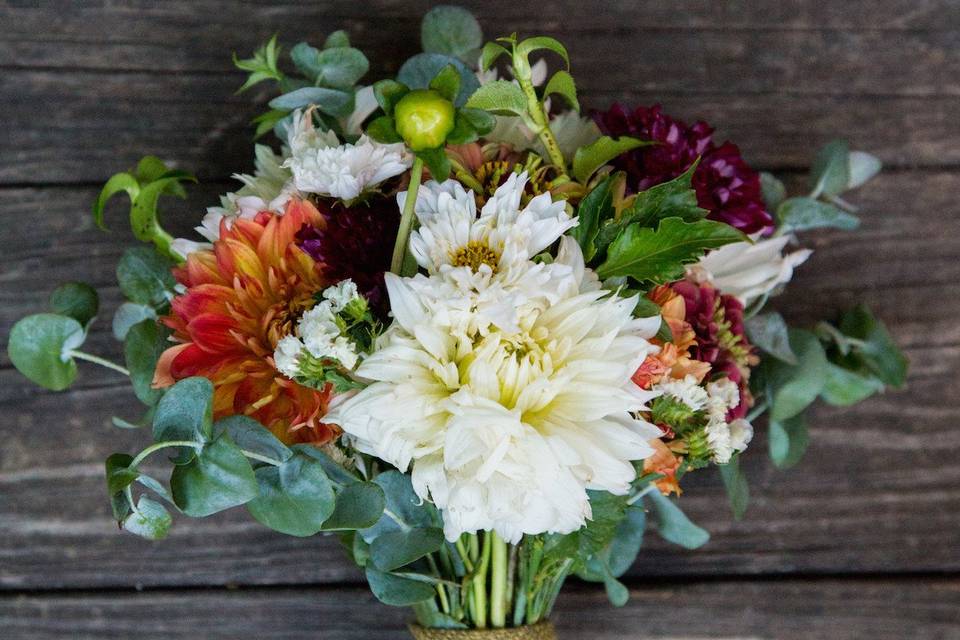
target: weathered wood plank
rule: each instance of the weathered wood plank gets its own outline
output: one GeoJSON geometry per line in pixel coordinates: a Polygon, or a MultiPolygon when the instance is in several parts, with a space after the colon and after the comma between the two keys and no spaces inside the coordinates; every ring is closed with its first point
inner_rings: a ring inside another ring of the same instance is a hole
{"type": "MultiPolygon", "coordinates": [[[[6,138],[0,158],[0,184],[99,183],[149,152],[176,163],[206,180],[220,180],[251,165],[253,134],[247,123],[260,111],[252,97],[232,95],[240,79],[233,75],[109,73],[42,71],[6,71],[0,75],[0,110],[5,116],[6,138]]],[[[838,136],[848,138],[853,145],[879,155],[889,166],[952,166],[960,164],[960,130],[953,125],[960,117],[960,101],[953,97],[763,95],[686,95],[661,89],[634,90],[627,82],[609,85],[603,94],[584,91],[584,106],[605,107],[617,99],[633,105],[663,102],[668,111],[687,119],[705,118],[718,128],[717,139],[730,138],[738,143],[747,158],[761,168],[805,168],[819,145],[838,136]]]]}
{"type": "MultiPolygon", "coordinates": [[[[819,408],[811,419],[813,444],[804,464],[792,471],[776,472],[766,460],[762,435],[744,460],[755,500],[744,522],[732,522],[718,477],[711,472],[692,477],[682,504],[692,517],[712,531],[714,538],[705,549],[688,554],[651,538],[634,574],[642,576],[816,572],[960,571],[960,469],[957,465],[960,385],[954,373],[960,366],[960,263],[956,259],[960,224],[952,198],[960,189],[960,174],[941,172],[896,172],[885,175],[856,198],[863,204],[864,227],[856,233],[809,234],[817,253],[799,272],[789,297],[776,301],[792,321],[809,324],[861,299],[869,303],[887,323],[914,363],[908,390],[877,397],[851,410],[819,408]]],[[[295,540],[265,531],[239,510],[200,522],[179,517],[171,540],[153,545],[114,530],[100,480],[102,460],[112,451],[134,451],[146,444],[147,434],[119,431],[108,425],[111,414],[134,418],[140,409],[117,375],[84,364],[76,390],[58,395],[34,388],[11,369],[4,353],[0,358],[0,442],[0,588],[119,587],[134,585],[282,584],[332,582],[357,578],[332,539],[295,540]]],[[[65,188],[0,190],[0,211],[30,223],[0,226],[0,340],[19,316],[41,309],[48,291],[65,278],[87,279],[102,289],[106,320],[120,300],[112,279],[115,261],[130,238],[126,233],[104,234],[92,227],[86,208],[96,190],[65,188]]],[[[206,186],[184,203],[173,199],[167,217],[179,233],[187,230],[217,191],[206,186]]],[[[91,335],[91,351],[119,358],[105,320],[91,335]]],[[[113,227],[122,228],[123,205],[117,204],[107,213],[113,227]]]]}
{"type": "MultiPolygon", "coordinates": [[[[599,585],[571,587],[560,600],[555,615],[559,638],[601,640],[702,638],[803,640],[812,638],[894,640],[945,640],[960,635],[960,614],[955,604],[960,596],[960,582],[945,579],[908,579],[875,581],[845,580],[724,581],[683,584],[653,584],[633,588],[629,605],[618,610],[609,607],[599,585]]],[[[232,640],[238,637],[343,640],[395,640],[406,637],[405,624],[411,617],[407,610],[381,606],[361,587],[344,587],[333,590],[297,589],[167,592],[19,596],[0,599],[0,618],[4,623],[5,637],[15,640],[49,640],[68,636],[74,640],[207,638],[232,640]]]]}

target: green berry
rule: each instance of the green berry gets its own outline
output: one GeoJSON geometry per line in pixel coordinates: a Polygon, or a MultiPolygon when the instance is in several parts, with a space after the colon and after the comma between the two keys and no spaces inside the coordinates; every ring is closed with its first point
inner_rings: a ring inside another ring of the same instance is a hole
{"type": "Polygon", "coordinates": [[[454,105],[434,90],[420,90],[409,91],[395,106],[396,130],[413,151],[421,151],[437,148],[443,145],[447,137],[454,128],[455,114],[454,105]]]}

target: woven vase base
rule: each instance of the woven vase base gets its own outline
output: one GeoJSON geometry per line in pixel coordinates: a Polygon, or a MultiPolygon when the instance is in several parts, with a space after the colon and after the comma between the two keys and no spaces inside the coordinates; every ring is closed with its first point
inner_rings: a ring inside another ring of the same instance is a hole
{"type": "Polygon", "coordinates": [[[471,629],[467,630],[427,628],[414,624],[408,626],[415,640],[557,640],[555,630],[551,622],[545,621],[535,625],[512,628],[496,629],[471,629]]]}

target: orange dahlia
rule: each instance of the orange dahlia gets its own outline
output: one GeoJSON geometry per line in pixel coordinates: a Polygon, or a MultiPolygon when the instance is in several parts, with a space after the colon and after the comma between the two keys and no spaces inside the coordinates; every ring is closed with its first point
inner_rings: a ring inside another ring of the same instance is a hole
{"type": "Polygon", "coordinates": [[[326,443],[338,435],[337,427],[322,422],[332,392],[329,387],[321,391],[301,386],[277,372],[272,358],[278,340],[291,333],[301,315],[315,304],[314,295],[327,285],[314,259],[297,247],[295,236],[304,225],[323,227],[323,218],[311,203],[294,199],[283,216],[261,211],[254,219],[236,219],[230,227],[222,221],[219,236],[212,249],[191,253],[185,265],[175,270],[174,275],[187,291],[172,300],[171,313],[161,321],[173,330],[173,339],[180,344],[167,349],[159,359],[154,384],[162,388],[188,376],[203,376],[213,381],[215,417],[245,413],[260,422],[286,443],[301,442],[326,443]]]}

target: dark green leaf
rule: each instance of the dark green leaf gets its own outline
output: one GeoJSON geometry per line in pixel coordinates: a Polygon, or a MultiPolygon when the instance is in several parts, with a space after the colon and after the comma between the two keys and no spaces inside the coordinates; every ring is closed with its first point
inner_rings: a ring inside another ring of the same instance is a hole
{"type": "MultiPolygon", "coordinates": [[[[199,444],[209,441],[212,435],[213,397],[213,385],[208,379],[201,377],[191,377],[179,381],[168,389],[157,405],[153,426],[153,436],[155,441],[191,441],[199,444]]],[[[175,461],[179,464],[183,464],[194,458],[195,450],[191,447],[180,447],[175,461]]]]}
{"type": "Polygon", "coordinates": [[[429,82],[429,87],[451,102],[455,101],[459,93],[460,85],[460,77],[459,73],[454,65],[450,64],[441,69],[433,79],[429,82]]]}
{"type": "Polygon", "coordinates": [[[605,491],[592,491],[588,491],[592,514],[583,528],[579,529],[579,546],[581,558],[586,558],[599,552],[613,540],[620,522],[624,519],[626,513],[628,496],[618,496],[605,491]]]}
{"type": "Polygon", "coordinates": [[[421,53],[410,58],[401,66],[396,79],[411,89],[427,89],[435,76],[447,65],[453,65],[457,70],[460,76],[460,91],[455,102],[455,106],[462,106],[467,100],[480,86],[476,76],[471,69],[458,59],[450,56],[437,53],[421,53]]]}
{"type": "Polygon", "coordinates": [[[337,530],[352,530],[368,528],[374,525],[383,514],[385,506],[385,496],[381,487],[375,483],[363,482],[355,482],[342,488],[337,495],[335,510],[323,524],[323,529],[328,531],[337,530]]]}
{"type": "Polygon", "coordinates": [[[740,467],[739,455],[734,455],[727,464],[717,465],[735,518],[739,520],[743,517],[749,502],[749,488],[747,480],[740,467]]]}
{"type": "Polygon", "coordinates": [[[342,485],[349,485],[360,481],[360,478],[355,471],[349,470],[342,464],[336,461],[328,455],[321,449],[311,444],[298,444],[291,447],[294,451],[302,453],[320,462],[329,478],[335,483],[342,485]]]}
{"type": "Polygon", "coordinates": [[[130,504],[125,494],[126,487],[137,478],[138,472],[129,469],[129,465],[133,461],[133,457],[127,454],[116,453],[109,456],[105,462],[105,475],[108,493],[114,518],[118,523],[122,523],[131,511],[130,504]]]}
{"type": "Polygon", "coordinates": [[[395,606],[409,606],[433,598],[436,592],[433,586],[422,582],[400,577],[379,571],[371,566],[366,567],[366,577],[371,590],[375,597],[385,604],[395,606]]]}
{"type": "Polygon", "coordinates": [[[153,388],[152,384],[158,359],[169,344],[167,340],[169,332],[153,320],[145,320],[133,326],[128,332],[124,342],[124,350],[126,366],[130,373],[131,384],[138,399],[149,407],[157,403],[163,394],[163,390],[153,388]]]}
{"type": "Polygon", "coordinates": [[[483,37],[480,25],[469,11],[457,6],[442,5],[433,8],[424,16],[421,26],[421,39],[423,52],[436,53],[452,56],[471,64],[475,63],[479,49],[483,44],[483,37]]]}
{"type": "Polygon", "coordinates": [[[519,56],[526,58],[534,51],[539,50],[549,50],[557,54],[564,60],[568,71],[570,67],[569,56],[565,47],[557,40],[551,37],[543,36],[538,36],[525,39],[517,45],[516,51],[519,56]]]}
{"type": "Polygon", "coordinates": [[[305,537],[318,533],[326,520],[334,510],[335,498],[332,486],[319,462],[299,452],[277,467],[268,465],[257,468],[255,473],[259,488],[259,495],[247,504],[247,508],[257,521],[272,529],[291,536],[305,537]]]}
{"type": "MultiPolygon", "coordinates": [[[[651,142],[639,140],[635,138],[625,137],[614,139],[608,136],[602,136],[594,142],[577,150],[573,160],[573,175],[581,184],[586,184],[591,176],[600,168],[621,154],[638,147],[652,144],[651,142]]],[[[515,87],[512,83],[506,83],[515,87]]]]}
{"type": "Polygon", "coordinates": [[[770,457],[776,466],[781,469],[793,466],[801,459],[808,446],[808,434],[806,422],[802,414],[798,414],[782,421],[770,420],[768,441],[770,457]]]}
{"type": "Polygon", "coordinates": [[[487,42],[483,47],[481,55],[481,60],[480,65],[482,71],[487,71],[498,58],[505,55],[510,55],[509,51],[501,45],[494,42],[487,42]]]}
{"type": "Polygon", "coordinates": [[[272,432],[255,420],[247,416],[235,415],[218,420],[214,426],[214,432],[218,433],[225,430],[236,445],[242,449],[248,451],[283,462],[289,459],[294,453],[275,436],[272,432]]]}
{"type": "Polygon", "coordinates": [[[840,331],[850,337],[860,341],[863,345],[854,347],[861,364],[887,385],[899,388],[905,383],[908,369],[908,360],[901,352],[883,324],[864,305],[859,305],[842,316],[839,327],[840,331]]]}
{"type": "Polygon", "coordinates": [[[163,505],[145,496],[141,496],[138,502],[136,511],[128,515],[123,522],[123,528],[129,532],[149,540],[160,540],[166,537],[172,524],[172,518],[163,505]]]}
{"type": "MultiPolygon", "coordinates": [[[[622,212],[620,220],[622,227],[635,223],[642,226],[655,227],[660,220],[670,217],[678,217],[687,222],[695,222],[705,217],[708,212],[698,206],[697,196],[692,186],[692,176],[698,164],[694,164],[678,177],[638,193],[628,208],[622,212]]],[[[602,247],[614,238],[610,238],[601,242],[602,247]]]]}
{"type": "Polygon", "coordinates": [[[240,450],[230,439],[228,434],[223,433],[200,450],[193,459],[174,468],[170,479],[171,492],[177,506],[186,514],[192,517],[204,517],[248,502],[258,496],[258,483],[251,466],[240,450]]]}
{"type": "Polygon", "coordinates": [[[19,372],[36,384],[55,391],[63,390],[71,385],[77,374],[77,366],[70,351],[79,347],[86,337],[83,328],[74,318],[52,314],[36,314],[21,319],[13,327],[10,333],[7,350],[11,361],[19,372]]]}
{"type": "Polygon", "coordinates": [[[96,290],[88,284],[80,282],[68,282],[59,286],[52,293],[49,300],[52,310],[57,314],[73,318],[85,327],[97,314],[99,307],[99,300],[96,290]]]}
{"type": "Polygon", "coordinates": [[[752,344],[767,353],[791,365],[797,365],[797,358],[790,347],[787,325],[780,314],[775,312],[757,315],[745,321],[745,329],[752,344]]]}
{"type": "Polygon", "coordinates": [[[544,98],[554,94],[562,96],[574,111],[579,112],[580,108],[577,96],[576,86],[572,76],[567,70],[559,70],[551,77],[546,86],[543,93],[544,98]]]}
{"type": "Polygon", "coordinates": [[[607,546],[587,559],[576,574],[583,579],[595,582],[602,582],[606,581],[607,576],[618,577],[624,574],[635,561],[641,548],[645,529],[646,515],[643,509],[632,505],[626,509],[625,517],[620,520],[614,536],[607,546]]]}
{"type": "Polygon", "coordinates": [[[597,268],[598,275],[603,279],[619,276],[629,276],[638,281],[662,282],[679,279],[684,274],[684,265],[696,261],[707,251],[733,242],[744,241],[745,237],[742,233],[727,224],[706,220],[688,223],[679,218],[673,217],[662,219],[656,229],[632,225],[623,230],[609,246],[606,261],[597,268]]]}
{"type": "Polygon", "coordinates": [[[368,124],[365,131],[368,136],[380,143],[387,144],[402,142],[402,138],[396,130],[393,118],[385,115],[375,119],[368,124]]]}
{"type": "Polygon", "coordinates": [[[823,388],[827,372],[827,361],[823,348],[815,335],[807,331],[798,329],[789,329],[788,334],[791,351],[796,355],[797,364],[793,365],[777,360],[764,360],[764,370],[767,387],[771,400],[770,416],[772,421],[784,421],[798,414],[813,402],[823,388]]]}
{"type": "Polygon", "coordinates": [[[826,380],[820,397],[829,404],[836,406],[849,406],[857,403],[884,389],[884,383],[871,375],[863,375],[834,364],[828,364],[826,380]]]}
{"type": "Polygon", "coordinates": [[[811,197],[815,198],[822,194],[829,196],[837,195],[846,190],[850,180],[849,169],[848,144],[840,139],[829,143],[820,149],[815,159],[811,170],[810,181],[812,191],[811,197]]]}
{"type": "Polygon", "coordinates": [[[152,306],[130,302],[125,302],[119,306],[114,314],[112,322],[112,331],[115,339],[122,341],[125,339],[131,327],[145,320],[156,320],[158,314],[152,306]]]}
{"type": "Polygon", "coordinates": [[[444,543],[444,536],[441,529],[430,527],[394,531],[383,534],[372,541],[370,548],[370,556],[377,568],[383,571],[391,571],[411,563],[423,557],[440,549],[444,543]]]}
{"type": "Polygon", "coordinates": [[[374,83],[373,87],[374,95],[379,105],[386,115],[391,116],[396,105],[410,90],[406,85],[391,79],[386,79],[374,83]]]}
{"type": "Polygon", "coordinates": [[[857,228],[860,222],[857,217],[840,209],[834,205],[816,200],[812,198],[794,197],[786,200],[778,207],[777,214],[783,230],[792,232],[820,228],[836,228],[846,230],[851,230],[857,228]]]}
{"type": "Polygon", "coordinates": [[[430,149],[417,152],[417,156],[423,160],[430,172],[432,179],[441,182],[447,178],[451,170],[451,166],[445,150],[446,149],[442,148],[430,149]]]}
{"type": "Polygon", "coordinates": [[[354,98],[353,93],[337,89],[318,87],[304,87],[284,94],[270,101],[269,105],[272,109],[289,111],[305,108],[314,104],[322,112],[335,117],[345,117],[352,111],[354,104],[354,98]]]}
{"type": "Polygon", "coordinates": [[[93,207],[93,214],[95,222],[100,229],[107,230],[103,219],[103,215],[106,204],[108,200],[121,191],[126,191],[132,203],[140,191],[140,184],[134,175],[125,172],[113,175],[105,184],[100,193],[93,207]]]}
{"type": "Polygon", "coordinates": [[[171,271],[175,263],[148,247],[133,247],[126,250],[118,263],[116,274],[121,291],[132,302],[152,307],[156,309],[165,306],[171,297],[176,282],[171,271]]]}
{"type": "Polygon", "coordinates": [[[483,110],[464,107],[458,110],[457,115],[468,121],[478,135],[482,136],[490,133],[496,125],[496,118],[491,114],[483,110]]]}
{"type": "Polygon", "coordinates": [[[602,224],[614,215],[613,198],[613,190],[614,176],[608,176],[583,198],[577,210],[579,224],[571,230],[570,234],[577,241],[581,248],[586,262],[593,259],[597,252],[596,239],[602,224]]]}
{"type": "Polygon", "coordinates": [[[676,544],[688,549],[695,549],[705,544],[709,539],[709,532],[692,523],[673,501],[663,495],[658,491],[654,491],[648,495],[653,506],[653,515],[659,535],[669,542],[676,544]]]}
{"type": "Polygon", "coordinates": [[[418,497],[414,491],[409,476],[395,470],[390,470],[376,476],[373,481],[383,489],[386,501],[386,507],[394,517],[388,515],[384,514],[372,528],[364,529],[361,533],[366,541],[371,542],[377,537],[387,532],[416,527],[428,527],[433,525],[436,509],[418,497]],[[393,517],[399,518],[401,525],[396,522],[393,517]]]}

